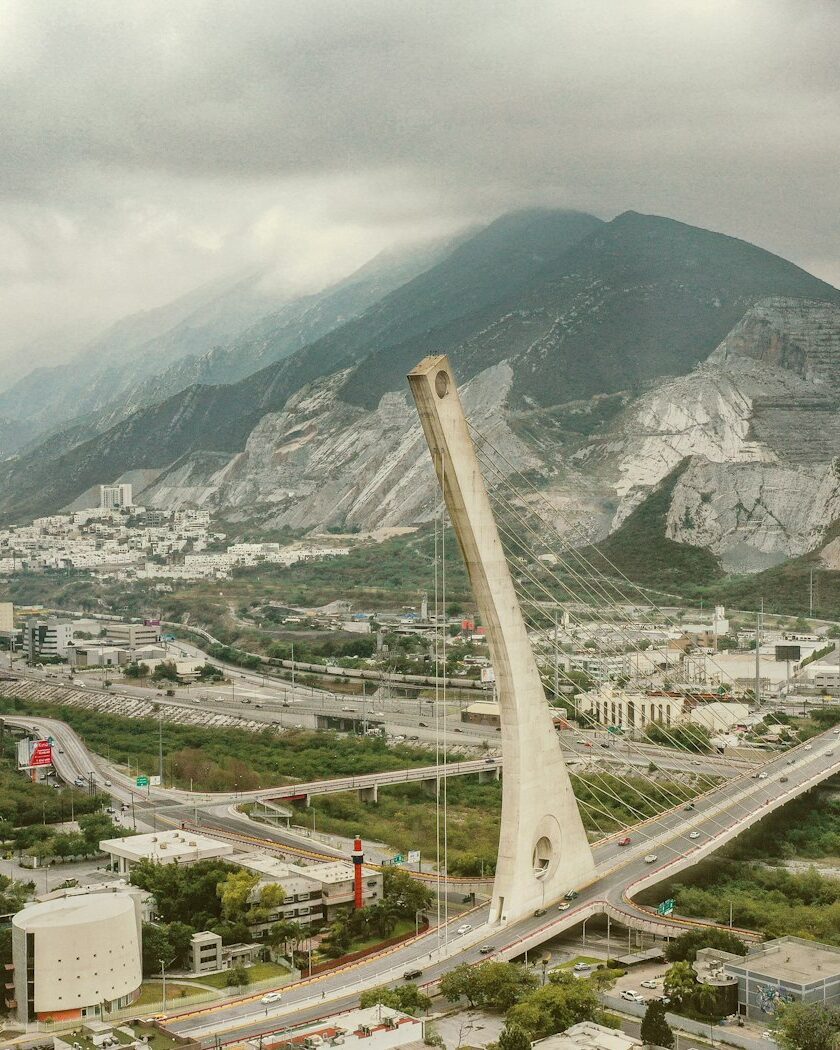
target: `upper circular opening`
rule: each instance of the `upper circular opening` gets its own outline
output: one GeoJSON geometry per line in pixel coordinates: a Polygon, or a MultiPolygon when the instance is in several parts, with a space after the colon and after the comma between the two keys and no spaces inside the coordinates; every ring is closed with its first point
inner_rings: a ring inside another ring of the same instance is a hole
{"type": "Polygon", "coordinates": [[[546,836],[542,836],[537,841],[534,847],[532,858],[532,862],[534,873],[539,879],[546,875],[551,864],[553,849],[550,839],[546,836]]]}
{"type": "Polygon", "coordinates": [[[435,389],[439,398],[443,398],[448,392],[450,383],[449,374],[444,370],[442,369],[437,372],[435,379],[435,389]]]}

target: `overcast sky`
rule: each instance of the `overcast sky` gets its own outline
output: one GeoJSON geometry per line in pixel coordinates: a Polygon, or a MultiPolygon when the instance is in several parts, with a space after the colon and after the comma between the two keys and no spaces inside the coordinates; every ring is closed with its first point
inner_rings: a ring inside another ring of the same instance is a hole
{"type": "Polygon", "coordinates": [[[444,233],[524,204],[547,203],[586,209],[607,219],[628,208],[658,213],[747,238],[840,285],[840,108],[837,54],[840,6],[835,0],[346,0],[264,0],[0,0],[0,364],[23,367],[57,358],[73,344],[68,334],[165,301],[205,281],[255,264],[266,268],[279,289],[309,290],[337,277],[390,243],[444,233]],[[38,350],[20,350],[38,338],[38,350]]]}

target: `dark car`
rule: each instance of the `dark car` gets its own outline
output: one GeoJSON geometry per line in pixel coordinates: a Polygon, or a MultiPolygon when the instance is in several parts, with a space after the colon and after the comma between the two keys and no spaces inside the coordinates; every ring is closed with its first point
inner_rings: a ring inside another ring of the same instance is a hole
{"type": "Polygon", "coordinates": [[[569,890],[565,895],[565,900],[575,900],[578,896],[578,891],[574,890],[569,890]]]}
{"type": "Polygon", "coordinates": [[[534,913],[534,917],[540,917],[546,914],[547,909],[543,908],[537,908],[534,913]]]}
{"type": "Polygon", "coordinates": [[[683,807],[684,811],[691,811],[695,809],[695,804],[690,802],[683,807]]]}
{"type": "Polygon", "coordinates": [[[413,981],[422,976],[422,970],[418,969],[413,969],[405,971],[403,975],[403,979],[407,981],[413,981]]]}
{"type": "Polygon", "coordinates": [[[495,949],[493,945],[483,945],[479,950],[480,954],[485,955],[492,953],[495,949]]]}

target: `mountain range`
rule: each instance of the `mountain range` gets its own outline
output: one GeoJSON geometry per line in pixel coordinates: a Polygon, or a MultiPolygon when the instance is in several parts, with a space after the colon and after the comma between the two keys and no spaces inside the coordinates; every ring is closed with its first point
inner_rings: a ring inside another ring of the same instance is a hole
{"type": "Polygon", "coordinates": [[[316,296],[280,303],[263,300],[254,274],[115,327],[69,366],[31,373],[0,398],[0,438],[16,425],[29,428],[29,442],[0,462],[0,520],[17,522],[79,502],[90,487],[132,473],[138,500],[157,506],[203,505],[233,520],[303,529],[415,524],[429,518],[435,488],[403,377],[427,353],[448,353],[460,378],[472,423],[504,453],[508,469],[526,470],[564,517],[574,516],[592,538],[618,531],[679,465],[662,525],[667,540],[708,549],[726,570],[755,571],[819,546],[840,511],[838,378],[840,371],[840,292],[789,262],[744,241],[661,217],[625,212],[609,222],[576,211],[534,210],[514,213],[450,242],[387,255],[316,296]]]}

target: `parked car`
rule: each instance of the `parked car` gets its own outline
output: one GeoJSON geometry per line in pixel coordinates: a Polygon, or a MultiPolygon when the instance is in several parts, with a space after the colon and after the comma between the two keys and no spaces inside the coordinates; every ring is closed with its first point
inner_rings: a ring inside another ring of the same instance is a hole
{"type": "Polygon", "coordinates": [[[624,1000],[639,1003],[645,1002],[642,996],[634,990],[627,989],[620,992],[620,997],[624,1000]]]}
{"type": "Polygon", "coordinates": [[[588,972],[592,969],[592,965],[584,962],[579,962],[573,966],[573,972],[577,972],[580,973],[584,972],[588,972]]]}
{"type": "Polygon", "coordinates": [[[641,982],[641,987],[648,989],[654,989],[658,987],[658,982],[654,979],[650,979],[641,982]]]}

